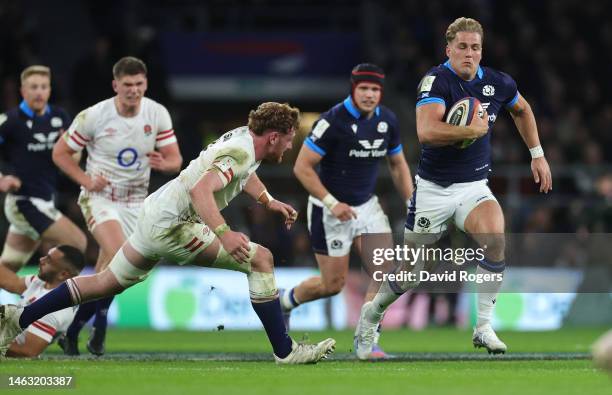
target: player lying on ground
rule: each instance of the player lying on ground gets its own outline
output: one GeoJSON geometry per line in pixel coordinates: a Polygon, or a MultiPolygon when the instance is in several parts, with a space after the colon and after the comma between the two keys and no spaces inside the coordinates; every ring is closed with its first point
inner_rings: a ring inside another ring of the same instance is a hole
{"type": "Polygon", "coordinates": [[[291,206],[273,199],[255,173],[263,159],[280,163],[284,152],[292,147],[292,143],[299,120],[299,110],[286,104],[264,103],[250,113],[248,125],[226,133],[200,153],[179,176],[163,186],[145,200],[134,232],[114,257],[106,270],[91,276],[82,276],[68,280],[44,297],[25,308],[9,305],[0,306],[0,353],[25,328],[44,315],[67,307],[116,294],[143,280],[160,259],[164,258],[172,262],[239,271],[246,274],[253,308],[263,324],[272,346],[276,363],[315,363],[334,351],[335,340],[327,339],[315,345],[297,343],[289,337],[283,319],[275,280],[273,258],[269,250],[250,241],[245,234],[231,230],[219,211],[243,190],[270,210],[282,214],[288,227],[296,221],[297,213],[291,206]]]}
{"type": "MultiPolygon", "coordinates": [[[[38,274],[20,277],[6,267],[0,265],[0,288],[13,293],[21,295],[20,306],[25,306],[42,297],[68,279],[77,276],[83,268],[85,260],[83,254],[73,246],[60,245],[49,250],[47,255],[40,258],[38,274]]],[[[6,356],[15,357],[35,357],[41,354],[55,338],[67,330],[75,315],[76,307],[67,307],[67,308],[48,314],[31,323],[9,346],[6,356]]]]}
{"type": "MultiPolygon", "coordinates": [[[[552,189],[552,177],[539,140],[535,118],[530,106],[518,91],[515,81],[508,75],[488,67],[481,67],[483,31],[479,22],[469,18],[459,18],[448,27],[446,34],[448,61],[430,70],[419,85],[416,108],[417,133],[422,146],[421,158],[405,227],[404,242],[412,247],[430,244],[443,234],[448,220],[452,220],[458,228],[472,236],[485,251],[483,260],[478,262],[477,274],[503,273],[505,266],[504,216],[499,204],[487,185],[487,179],[491,165],[491,129],[500,110],[504,107],[509,111],[520,134],[530,151],[532,158],[531,166],[535,182],[540,184],[540,192],[546,193],[552,189]],[[465,97],[476,97],[485,109],[482,118],[476,117],[473,123],[467,126],[455,126],[445,122],[448,110],[456,102],[465,97]]],[[[376,328],[387,307],[409,289],[416,287],[419,283],[384,281],[373,301],[364,304],[358,326],[356,353],[360,359],[367,359],[375,339],[376,328]]],[[[496,335],[490,324],[501,281],[478,284],[477,322],[472,339],[474,346],[484,347],[491,353],[503,353],[508,348],[496,335]]]]}

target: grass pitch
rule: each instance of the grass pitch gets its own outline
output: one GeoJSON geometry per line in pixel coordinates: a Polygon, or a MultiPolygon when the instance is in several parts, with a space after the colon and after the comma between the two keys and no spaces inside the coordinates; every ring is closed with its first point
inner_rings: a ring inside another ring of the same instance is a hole
{"type": "Polygon", "coordinates": [[[605,330],[601,329],[568,329],[552,332],[501,332],[500,337],[508,344],[510,353],[500,356],[489,356],[485,351],[472,349],[470,332],[448,329],[431,329],[420,332],[403,331],[385,331],[380,344],[397,358],[381,363],[355,361],[352,355],[352,332],[293,332],[294,339],[315,341],[331,336],[337,339],[337,350],[331,359],[316,365],[302,366],[275,366],[264,331],[252,332],[221,331],[217,332],[161,332],[126,330],[110,330],[107,346],[107,355],[101,358],[89,357],[81,340],[82,358],[65,358],[54,344],[40,360],[4,360],[0,362],[0,375],[74,375],[75,389],[0,389],[1,393],[56,393],[60,392],[109,395],[130,394],[274,394],[328,393],[337,394],[384,394],[388,393],[497,395],[510,394],[612,394],[612,379],[593,367],[588,352],[593,341],[605,330]]]}

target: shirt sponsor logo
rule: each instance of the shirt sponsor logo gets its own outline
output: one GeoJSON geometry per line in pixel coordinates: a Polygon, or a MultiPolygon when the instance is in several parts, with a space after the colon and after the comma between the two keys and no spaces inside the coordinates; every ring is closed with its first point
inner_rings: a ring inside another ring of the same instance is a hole
{"type": "Polygon", "coordinates": [[[47,135],[44,133],[36,133],[32,136],[38,143],[28,143],[27,147],[28,151],[35,152],[47,150],[52,149],[57,138],[60,132],[51,132],[47,135]]]}
{"type": "Polygon", "coordinates": [[[367,158],[372,157],[381,157],[386,155],[387,149],[378,150],[384,142],[384,139],[376,139],[371,142],[368,140],[358,140],[359,144],[364,148],[363,150],[357,149],[351,149],[349,152],[349,157],[367,158]]]}

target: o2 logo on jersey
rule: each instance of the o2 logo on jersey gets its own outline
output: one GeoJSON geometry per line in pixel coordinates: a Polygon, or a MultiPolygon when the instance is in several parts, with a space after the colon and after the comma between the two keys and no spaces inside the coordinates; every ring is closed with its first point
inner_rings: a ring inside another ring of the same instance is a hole
{"type": "Polygon", "coordinates": [[[138,153],[135,148],[128,147],[120,151],[117,156],[117,161],[120,166],[125,167],[129,167],[137,163],[137,170],[140,170],[142,162],[138,160],[138,153]]]}
{"type": "Polygon", "coordinates": [[[486,85],[483,87],[482,94],[485,96],[493,96],[495,93],[495,88],[491,85],[486,85]]]}

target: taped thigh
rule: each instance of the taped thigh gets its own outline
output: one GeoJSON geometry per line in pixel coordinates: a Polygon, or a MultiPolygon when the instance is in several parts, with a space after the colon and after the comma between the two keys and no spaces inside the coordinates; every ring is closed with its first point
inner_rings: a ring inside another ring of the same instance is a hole
{"type": "Polygon", "coordinates": [[[258,248],[258,244],[249,241],[249,254],[247,262],[239,262],[228,253],[219,242],[219,250],[217,256],[215,260],[210,267],[223,269],[237,271],[247,274],[251,273],[251,262],[255,255],[258,248]]]}
{"type": "Polygon", "coordinates": [[[129,287],[145,280],[149,273],[149,271],[140,269],[134,266],[127,258],[123,252],[123,249],[119,249],[109,264],[108,268],[115,276],[120,285],[125,288],[129,287]]]}

